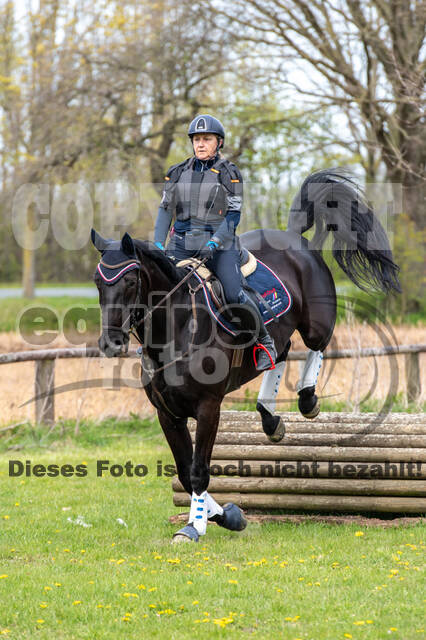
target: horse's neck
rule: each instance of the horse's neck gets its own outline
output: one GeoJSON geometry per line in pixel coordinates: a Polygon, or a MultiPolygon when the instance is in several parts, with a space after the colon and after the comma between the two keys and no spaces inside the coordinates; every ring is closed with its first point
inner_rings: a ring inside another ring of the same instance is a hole
{"type": "MultiPolygon", "coordinates": [[[[186,293],[184,289],[185,285],[172,292],[177,283],[170,280],[170,277],[163,272],[160,265],[153,260],[147,260],[144,255],[140,261],[143,266],[141,274],[142,280],[142,284],[139,296],[139,302],[148,310],[154,311],[150,320],[150,343],[156,345],[161,352],[161,345],[165,345],[171,338],[170,333],[167,329],[167,325],[172,322],[173,331],[181,333],[179,330],[185,322],[185,314],[179,313],[175,313],[175,305],[179,305],[185,304],[186,293]],[[170,294],[167,300],[161,300],[170,294]],[[157,308],[154,307],[161,302],[160,306],[157,308]]],[[[190,309],[190,305],[188,301],[188,309],[190,309]]]]}
{"type": "Polygon", "coordinates": [[[142,260],[142,271],[141,275],[144,282],[141,288],[141,302],[151,307],[154,304],[159,301],[160,296],[166,296],[173,289],[174,285],[157,264],[153,261],[142,260]]]}

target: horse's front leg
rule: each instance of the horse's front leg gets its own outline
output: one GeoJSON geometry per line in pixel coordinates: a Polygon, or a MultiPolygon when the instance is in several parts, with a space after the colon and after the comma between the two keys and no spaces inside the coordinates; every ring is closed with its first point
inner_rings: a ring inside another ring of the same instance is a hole
{"type": "Polygon", "coordinates": [[[220,403],[215,399],[211,399],[200,404],[197,413],[197,425],[195,439],[195,445],[190,474],[190,482],[192,487],[190,511],[187,525],[174,536],[174,541],[189,540],[198,541],[199,536],[206,534],[207,521],[209,516],[223,513],[222,508],[209,496],[207,491],[210,477],[210,460],[219,422],[220,410],[220,403]]]}
{"type": "Polygon", "coordinates": [[[187,425],[187,418],[174,418],[167,413],[157,409],[159,421],[165,436],[172,452],[176,465],[177,472],[179,479],[185,490],[191,495],[192,491],[191,479],[190,478],[193,448],[190,434],[187,425]]]}
{"type": "Polygon", "coordinates": [[[241,531],[247,524],[241,511],[237,505],[230,503],[221,507],[207,491],[210,478],[210,460],[219,422],[220,410],[220,404],[209,400],[199,408],[197,415],[197,426],[195,442],[195,449],[191,469],[191,483],[192,487],[191,506],[187,525],[175,535],[175,542],[184,539],[198,541],[199,536],[206,534],[207,521],[210,520],[225,528],[236,531],[241,531]]]}

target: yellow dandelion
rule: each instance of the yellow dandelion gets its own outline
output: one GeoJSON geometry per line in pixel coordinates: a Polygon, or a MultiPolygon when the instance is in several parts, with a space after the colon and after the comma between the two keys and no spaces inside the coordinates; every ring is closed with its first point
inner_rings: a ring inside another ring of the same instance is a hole
{"type": "Polygon", "coordinates": [[[1,576],[0,574],[0,579],[4,579],[8,577],[8,574],[2,574],[1,576]]]}
{"type": "Polygon", "coordinates": [[[192,605],[196,605],[200,603],[199,602],[198,600],[194,600],[192,603],[192,605]]]}
{"type": "Polygon", "coordinates": [[[352,637],[352,635],[348,633],[344,633],[344,637],[347,638],[351,639],[352,637]]]}
{"type": "Polygon", "coordinates": [[[37,623],[39,624],[43,624],[45,622],[44,619],[37,619],[37,623]]]}
{"type": "Polygon", "coordinates": [[[364,536],[364,532],[360,531],[356,531],[355,533],[355,537],[359,537],[364,536]]]}
{"type": "Polygon", "coordinates": [[[83,602],[82,601],[76,600],[71,604],[75,605],[79,605],[83,602]]]}
{"type": "Polygon", "coordinates": [[[40,608],[47,608],[48,606],[48,604],[44,602],[43,602],[39,604],[40,608]]]}
{"type": "Polygon", "coordinates": [[[231,584],[238,584],[238,581],[237,580],[233,580],[232,579],[228,580],[228,583],[231,584]]]}

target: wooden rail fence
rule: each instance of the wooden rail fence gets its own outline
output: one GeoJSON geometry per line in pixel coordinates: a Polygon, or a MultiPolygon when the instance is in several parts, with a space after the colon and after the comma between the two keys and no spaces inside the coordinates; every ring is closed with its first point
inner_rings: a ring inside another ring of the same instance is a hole
{"type": "MultiPolygon", "coordinates": [[[[224,411],[221,415],[219,428],[212,456],[209,491],[219,503],[234,502],[245,510],[268,511],[279,509],[303,511],[409,513],[426,513],[426,419],[424,415],[406,414],[389,414],[377,422],[375,414],[322,413],[314,421],[308,421],[296,412],[280,414],[288,427],[283,440],[277,444],[270,443],[264,434],[256,412],[224,411]]],[[[172,482],[175,506],[190,506],[190,496],[185,493],[178,479],[174,478],[172,482]]],[[[194,441],[195,424],[191,421],[190,430],[194,441]]]]}
{"type": "MultiPolygon", "coordinates": [[[[71,358],[94,358],[103,357],[98,348],[94,347],[87,348],[65,348],[16,352],[0,354],[0,364],[8,364],[22,362],[35,361],[35,418],[37,423],[50,423],[54,421],[55,364],[56,359],[71,358]]],[[[419,354],[426,351],[426,344],[364,348],[359,350],[349,350],[329,351],[324,353],[324,359],[338,359],[401,355],[405,355],[405,366],[407,382],[406,392],[408,401],[417,401],[421,393],[420,365],[419,354]]],[[[288,360],[301,361],[306,359],[307,351],[294,351],[289,353],[288,360]]],[[[140,358],[135,349],[130,349],[126,357],[140,358]]]]}

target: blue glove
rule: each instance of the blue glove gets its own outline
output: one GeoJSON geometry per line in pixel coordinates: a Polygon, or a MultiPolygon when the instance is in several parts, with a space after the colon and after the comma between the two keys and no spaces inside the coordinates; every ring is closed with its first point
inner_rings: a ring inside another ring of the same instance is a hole
{"type": "Polygon", "coordinates": [[[211,259],[219,247],[219,244],[211,240],[207,242],[207,243],[200,251],[198,255],[198,256],[202,261],[205,257],[211,259]]]}
{"type": "Polygon", "coordinates": [[[155,242],[155,246],[157,246],[160,250],[165,251],[165,248],[161,242],[155,242]]]}

